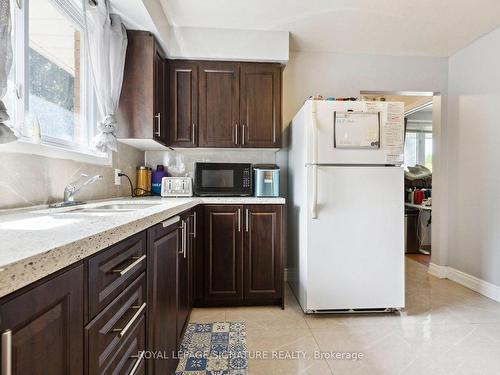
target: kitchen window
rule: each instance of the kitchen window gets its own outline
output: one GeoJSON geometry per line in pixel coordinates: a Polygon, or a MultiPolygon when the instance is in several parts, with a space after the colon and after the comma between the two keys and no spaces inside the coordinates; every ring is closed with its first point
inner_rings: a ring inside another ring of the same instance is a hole
{"type": "Polygon", "coordinates": [[[47,156],[60,156],[62,150],[72,153],[72,159],[87,161],[97,161],[102,164],[104,158],[109,163],[109,156],[92,149],[92,139],[96,130],[96,111],[95,98],[90,75],[90,67],[85,49],[82,11],[80,2],[72,0],[11,0],[11,7],[13,14],[13,38],[14,60],[9,83],[10,88],[6,102],[14,125],[21,134],[21,142],[16,143],[21,148],[37,150],[47,156]],[[40,129],[40,139],[37,135],[37,122],[40,129]]]}

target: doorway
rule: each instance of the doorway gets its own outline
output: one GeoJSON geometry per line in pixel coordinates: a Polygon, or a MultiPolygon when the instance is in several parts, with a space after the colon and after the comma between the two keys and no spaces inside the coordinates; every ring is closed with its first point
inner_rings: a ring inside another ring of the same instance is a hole
{"type": "Polygon", "coordinates": [[[436,176],[432,174],[437,171],[433,167],[434,155],[437,145],[434,136],[436,116],[434,112],[436,108],[440,114],[440,100],[434,100],[440,95],[432,92],[384,92],[362,91],[361,96],[363,100],[386,101],[396,101],[403,102],[405,107],[405,138],[404,149],[405,189],[404,193],[405,199],[405,222],[404,226],[405,234],[405,253],[407,257],[427,266],[431,263],[432,249],[431,242],[432,236],[437,234],[432,232],[432,212],[433,180],[436,176]]]}

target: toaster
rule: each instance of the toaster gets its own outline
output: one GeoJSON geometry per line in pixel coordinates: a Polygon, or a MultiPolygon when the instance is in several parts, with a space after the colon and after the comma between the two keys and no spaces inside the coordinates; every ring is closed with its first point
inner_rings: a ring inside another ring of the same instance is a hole
{"type": "Polygon", "coordinates": [[[253,165],[254,175],[254,195],[257,197],[279,197],[280,187],[280,170],[278,166],[273,164],[262,164],[258,165],[253,165]]]}
{"type": "Polygon", "coordinates": [[[161,187],[161,197],[189,197],[193,196],[193,190],[192,179],[189,177],[163,177],[161,187]]]}

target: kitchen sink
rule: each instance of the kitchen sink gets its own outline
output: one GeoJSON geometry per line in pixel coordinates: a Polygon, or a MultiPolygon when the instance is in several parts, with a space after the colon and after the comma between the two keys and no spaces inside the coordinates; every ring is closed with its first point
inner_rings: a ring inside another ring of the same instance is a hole
{"type": "Polygon", "coordinates": [[[157,206],[159,204],[137,203],[115,203],[111,204],[106,204],[101,206],[89,207],[79,207],[58,213],[65,214],[75,214],[96,213],[115,213],[128,212],[140,210],[149,208],[157,206]]]}
{"type": "Polygon", "coordinates": [[[144,209],[152,207],[157,206],[157,204],[135,203],[127,203],[119,204],[121,203],[117,203],[115,204],[109,204],[101,206],[99,206],[91,208],[85,208],[83,209],[102,210],[135,210],[144,209]]]}

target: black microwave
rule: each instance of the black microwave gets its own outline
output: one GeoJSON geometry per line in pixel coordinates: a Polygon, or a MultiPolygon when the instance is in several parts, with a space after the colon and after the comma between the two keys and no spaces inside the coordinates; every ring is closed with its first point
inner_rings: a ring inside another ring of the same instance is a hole
{"type": "Polygon", "coordinates": [[[199,196],[252,196],[252,177],[251,172],[252,168],[251,164],[245,163],[211,163],[199,162],[195,164],[195,194],[199,196]]]}

